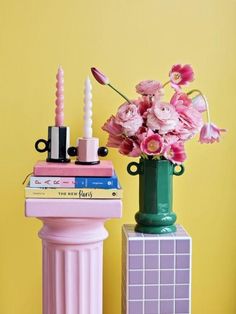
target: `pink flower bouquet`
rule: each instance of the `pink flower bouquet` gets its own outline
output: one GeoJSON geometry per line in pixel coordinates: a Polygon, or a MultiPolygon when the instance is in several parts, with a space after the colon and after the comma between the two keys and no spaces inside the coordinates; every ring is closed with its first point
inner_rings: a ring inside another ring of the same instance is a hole
{"type": "Polygon", "coordinates": [[[202,143],[211,143],[219,141],[220,135],[226,129],[220,129],[214,124],[210,122],[209,107],[206,98],[200,91],[195,89],[188,92],[182,92],[182,86],[188,84],[194,80],[194,73],[191,65],[183,65],[177,64],[172,67],[169,73],[169,80],[163,84],[160,81],[150,80],[143,81],[136,85],[136,91],[140,96],[136,99],[130,100],[110,84],[108,77],[94,67],[91,70],[96,80],[103,85],[107,85],[120,94],[126,100],[118,109],[115,115],[112,115],[101,128],[109,134],[107,146],[117,148],[121,154],[133,157],[139,157],[153,159],[166,159],[176,164],[180,164],[185,161],[186,155],[184,146],[186,141],[192,139],[196,134],[200,133],[199,141],[202,143]],[[169,84],[174,89],[173,95],[169,101],[164,100],[164,89],[169,84]],[[203,118],[203,114],[206,110],[208,122],[204,125],[203,118]],[[195,97],[191,97],[192,93],[196,93],[195,97]]]}

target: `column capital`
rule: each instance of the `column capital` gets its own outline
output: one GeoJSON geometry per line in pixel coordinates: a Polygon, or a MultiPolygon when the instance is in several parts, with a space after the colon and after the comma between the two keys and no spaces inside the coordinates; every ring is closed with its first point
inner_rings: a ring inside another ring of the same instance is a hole
{"type": "Polygon", "coordinates": [[[38,218],[43,222],[43,226],[39,233],[39,237],[43,240],[55,244],[76,245],[90,244],[102,241],[108,237],[108,232],[104,227],[104,223],[107,219],[97,218],[49,218],[43,217],[45,218],[38,218]]]}

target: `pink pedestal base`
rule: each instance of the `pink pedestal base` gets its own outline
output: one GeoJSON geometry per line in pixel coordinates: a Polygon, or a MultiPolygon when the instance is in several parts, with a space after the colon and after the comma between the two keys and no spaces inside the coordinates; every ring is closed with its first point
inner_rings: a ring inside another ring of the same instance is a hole
{"type": "MultiPolygon", "coordinates": [[[[78,210],[75,218],[61,217],[38,217],[43,222],[43,226],[39,233],[43,243],[43,314],[102,314],[102,296],[103,250],[103,240],[108,237],[108,233],[104,227],[104,222],[111,217],[121,217],[121,201],[117,200],[120,205],[120,209],[117,213],[117,206],[114,207],[114,213],[112,206],[110,209],[110,215],[104,215],[102,206],[100,209],[100,216],[97,211],[93,212],[97,214],[92,217],[92,211],[89,218],[83,217],[79,217],[80,213],[85,213],[82,209],[83,203],[81,200],[76,200],[78,210]]],[[[36,206],[29,201],[26,206],[26,215],[31,217],[31,206],[36,206]]],[[[51,216],[49,210],[44,210],[45,215],[51,216]]],[[[102,204],[98,201],[97,205],[98,207],[102,204]]]]}

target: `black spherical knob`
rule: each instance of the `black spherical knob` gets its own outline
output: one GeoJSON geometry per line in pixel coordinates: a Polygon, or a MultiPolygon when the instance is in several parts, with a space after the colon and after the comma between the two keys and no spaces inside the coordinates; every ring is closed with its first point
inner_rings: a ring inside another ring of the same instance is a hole
{"type": "Polygon", "coordinates": [[[69,147],[67,151],[70,157],[71,156],[76,156],[77,154],[77,147],[69,147]]]}
{"type": "Polygon", "coordinates": [[[102,157],[103,157],[107,156],[108,152],[108,148],[106,147],[99,147],[98,150],[98,155],[102,157]]]}

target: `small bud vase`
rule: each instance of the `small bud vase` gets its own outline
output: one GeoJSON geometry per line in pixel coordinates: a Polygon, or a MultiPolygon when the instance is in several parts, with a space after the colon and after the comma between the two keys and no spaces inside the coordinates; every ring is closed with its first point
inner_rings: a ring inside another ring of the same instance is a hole
{"type": "Polygon", "coordinates": [[[139,211],[135,214],[135,219],[137,223],[135,230],[137,232],[152,234],[159,234],[175,232],[176,228],[175,223],[176,219],[176,215],[172,210],[172,199],[173,195],[172,187],[173,175],[179,176],[184,173],[184,169],[183,165],[177,165],[167,160],[147,159],[141,158],[139,162],[132,162],[127,165],[127,170],[130,175],[139,175],[139,211]]]}

